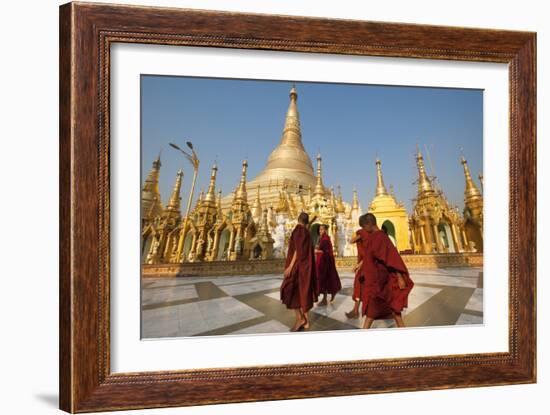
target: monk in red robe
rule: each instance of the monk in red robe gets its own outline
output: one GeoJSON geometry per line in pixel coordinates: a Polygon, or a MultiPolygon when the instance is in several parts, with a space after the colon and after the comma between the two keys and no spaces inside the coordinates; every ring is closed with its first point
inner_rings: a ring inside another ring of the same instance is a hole
{"type": "Polygon", "coordinates": [[[317,305],[322,306],[327,306],[327,294],[331,293],[331,302],[333,301],[336,294],[342,288],[340,279],[336,268],[332,244],[328,234],[326,225],[320,225],[319,230],[319,244],[315,250],[316,258],[316,267],[319,291],[320,294],[323,294],[323,300],[317,305]]]}
{"type": "Polygon", "coordinates": [[[308,311],[313,307],[313,303],[318,301],[318,291],[314,253],[310,232],[308,227],[309,221],[309,217],[307,213],[301,212],[298,218],[298,223],[292,232],[289,242],[289,246],[285,264],[284,277],[280,290],[281,301],[285,304],[287,308],[295,310],[296,321],[291,331],[307,330],[310,326],[308,315],[308,311]]]}
{"type": "Polygon", "coordinates": [[[364,255],[361,265],[362,272],[365,278],[361,298],[363,303],[362,314],[366,316],[363,328],[369,329],[375,319],[394,319],[398,327],[404,327],[401,311],[408,306],[408,296],[414,284],[400,255],[386,233],[377,227],[376,218],[373,214],[368,213],[360,217],[360,224],[361,228],[352,243],[360,239],[364,255]]]}
{"type": "MultiPolygon", "coordinates": [[[[354,306],[352,310],[344,313],[348,319],[356,319],[360,317],[359,310],[361,299],[362,288],[364,281],[364,276],[362,272],[362,268],[361,264],[364,256],[363,246],[359,238],[354,238],[356,244],[357,250],[357,265],[353,269],[355,276],[354,280],[353,289],[352,299],[354,302],[354,306]]],[[[359,237],[359,231],[357,231],[355,236],[359,237]]],[[[367,238],[368,234],[365,233],[364,237],[367,238]]]]}

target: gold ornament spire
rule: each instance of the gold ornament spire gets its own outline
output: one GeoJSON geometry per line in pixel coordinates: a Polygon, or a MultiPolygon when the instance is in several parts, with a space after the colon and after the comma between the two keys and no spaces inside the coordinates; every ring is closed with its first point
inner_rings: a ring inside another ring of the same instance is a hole
{"type": "Polygon", "coordinates": [[[217,171],[218,169],[216,164],[214,164],[211,170],[211,174],[209,186],[204,201],[212,204],[216,202],[215,188],[217,171]]]}
{"type": "Polygon", "coordinates": [[[145,181],[142,191],[142,217],[147,217],[150,215],[158,214],[162,209],[161,199],[158,185],[161,165],[160,153],[152,163],[152,167],[145,181]]]}
{"type": "Polygon", "coordinates": [[[341,187],[339,184],[337,188],[338,189],[337,206],[337,213],[344,213],[345,211],[345,207],[342,194],[341,187]]]}
{"type": "Polygon", "coordinates": [[[180,169],[177,173],[176,179],[171,196],[167,205],[166,210],[174,212],[180,212],[180,201],[181,199],[180,194],[181,184],[183,176],[183,171],[180,169]]]}
{"type": "Polygon", "coordinates": [[[377,177],[376,196],[385,195],[388,193],[384,184],[381,166],[381,162],[378,158],[376,161],[377,177]]]}
{"type": "Polygon", "coordinates": [[[337,208],[336,203],[337,205],[334,189],[332,186],[330,189],[330,194],[329,205],[330,211],[335,212],[337,208]]]}
{"type": "Polygon", "coordinates": [[[354,187],[353,191],[352,208],[352,210],[358,210],[359,208],[359,203],[357,191],[354,187]]]}
{"type": "Polygon", "coordinates": [[[260,195],[260,185],[258,185],[257,188],[256,194],[256,198],[252,206],[251,212],[254,219],[258,221],[261,217],[262,213],[262,207],[260,195]]]}
{"type": "Polygon", "coordinates": [[[217,205],[217,211],[218,219],[221,220],[222,216],[222,192],[221,188],[218,192],[217,205]]]}
{"type": "Polygon", "coordinates": [[[419,194],[427,192],[433,192],[433,188],[425,170],[425,167],[423,157],[419,149],[417,149],[417,154],[416,158],[418,171],[419,175],[418,182],[418,192],[419,194]]]}
{"type": "Polygon", "coordinates": [[[247,201],[246,179],[248,165],[247,160],[244,160],[242,164],[242,169],[240,181],[239,185],[235,193],[235,198],[233,199],[238,199],[242,200],[247,201]]]}
{"type": "Polygon", "coordinates": [[[476,198],[480,198],[481,194],[479,190],[472,179],[471,174],[466,160],[463,155],[461,158],[461,164],[463,165],[465,180],[465,190],[464,192],[465,200],[476,198]]]}
{"type": "Polygon", "coordinates": [[[285,123],[281,140],[281,145],[287,145],[297,147],[304,150],[302,142],[301,130],[297,102],[298,94],[294,85],[289,92],[290,100],[286,116],[285,123]]]}
{"type": "Polygon", "coordinates": [[[320,153],[318,153],[317,158],[317,170],[316,183],[314,191],[314,196],[318,196],[323,197],[325,196],[325,189],[322,180],[322,168],[321,163],[322,159],[320,153]]]}
{"type": "Polygon", "coordinates": [[[204,198],[204,189],[201,189],[196,205],[196,209],[200,207],[204,198]]]}

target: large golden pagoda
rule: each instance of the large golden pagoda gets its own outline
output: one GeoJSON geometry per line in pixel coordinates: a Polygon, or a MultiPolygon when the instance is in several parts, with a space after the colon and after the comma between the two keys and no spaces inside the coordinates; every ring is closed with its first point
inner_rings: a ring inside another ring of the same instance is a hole
{"type": "Polygon", "coordinates": [[[409,223],[407,212],[403,204],[397,202],[393,194],[387,191],[383,178],[381,165],[381,161],[377,159],[376,164],[377,180],[375,196],[369,206],[368,211],[374,214],[380,227],[385,230],[392,241],[400,252],[411,250],[409,223]]]}
{"type": "MultiPolygon", "coordinates": [[[[297,104],[298,96],[295,86],[290,91],[290,100],[279,145],[269,155],[266,166],[260,174],[248,183],[248,188],[255,190],[250,197],[256,195],[259,187],[261,200],[265,208],[271,205],[276,206],[280,198],[280,191],[284,190],[291,193],[301,193],[316,185],[316,178],[313,171],[312,163],[303,145],[298,108],[297,104]]],[[[222,209],[227,210],[233,201],[233,194],[229,194],[222,199],[222,209]]],[[[253,200],[248,200],[251,205],[253,200]]]]}

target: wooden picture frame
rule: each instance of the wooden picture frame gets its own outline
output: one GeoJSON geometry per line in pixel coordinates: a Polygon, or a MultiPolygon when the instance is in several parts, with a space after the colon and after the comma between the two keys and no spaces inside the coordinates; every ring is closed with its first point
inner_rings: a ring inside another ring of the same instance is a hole
{"type": "Polygon", "coordinates": [[[536,382],[536,33],[343,20],[98,4],[70,3],[60,7],[60,385],[60,408],[69,412],[83,412],[328,396],[526,383],[536,382]],[[278,366],[130,373],[110,373],[109,300],[110,296],[109,207],[109,78],[110,46],[118,42],[340,54],[507,63],[509,67],[510,144],[509,321],[509,352],[496,353],[320,363],[291,364],[278,366]]]}

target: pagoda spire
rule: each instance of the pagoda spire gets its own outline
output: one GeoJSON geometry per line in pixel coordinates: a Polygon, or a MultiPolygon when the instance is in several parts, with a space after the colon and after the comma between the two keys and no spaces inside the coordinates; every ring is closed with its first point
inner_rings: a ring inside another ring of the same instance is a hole
{"type": "Polygon", "coordinates": [[[294,84],[289,93],[290,100],[286,115],[284,127],[280,145],[285,145],[297,147],[304,150],[302,139],[299,115],[297,104],[298,95],[294,84]]]}
{"type": "Polygon", "coordinates": [[[213,205],[216,203],[216,197],[215,193],[216,179],[217,171],[218,169],[216,164],[214,164],[211,170],[211,175],[208,190],[204,199],[204,201],[209,203],[213,205]]]}
{"type": "Polygon", "coordinates": [[[323,197],[325,196],[325,190],[322,179],[322,167],[321,163],[322,159],[320,153],[318,153],[317,158],[317,166],[316,185],[314,191],[314,196],[323,197]]]}
{"type": "Polygon", "coordinates": [[[376,196],[386,195],[388,193],[384,184],[381,166],[381,162],[378,158],[376,161],[377,177],[376,196]]]}
{"type": "Polygon", "coordinates": [[[145,181],[142,191],[142,206],[143,212],[142,216],[145,216],[154,210],[162,209],[161,199],[159,189],[159,178],[161,165],[160,154],[157,157],[152,163],[152,167],[145,181]]]}
{"type": "Polygon", "coordinates": [[[246,159],[242,163],[242,168],[240,182],[236,191],[234,199],[240,199],[246,201],[247,201],[246,179],[247,174],[247,170],[248,164],[246,159]]]}
{"type": "Polygon", "coordinates": [[[357,191],[354,187],[353,191],[352,208],[350,209],[354,210],[358,210],[359,208],[359,203],[357,191]]]}
{"type": "Polygon", "coordinates": [[[177,172],[175,184],[173,188],[172,193],[166,208],[167,211],[175,212],[179,213],[180,209],[180,199],[181,201],[180,192],[183,175],[182,168],[177,172]]]}
{"type": "Polygon", "coordinates": [[[419,149],[417,147],[417,154],[416,159],[419,176],[418,181],[418,192],[419,194],[427,192],[433,192],[434,190],[425,170],[425,167],[423,157],[419,149]]]}
{"type": "Polygon", "coordinates": [[[270,202],[276,203],[277,197],[277,193],[280,188],[279,184],[281,180],[290,180],[305,187],[309,185],[315,186],[316,179],[311,159],[305,150],[303,143],[297,104],[298,94],[295,86],[292,86],[289,93],[290,98],[282,132],[278,145],[272,151],[262,172],[249,182],[250,187],[255,187],[260,183],[265,190],[264,193],[270,202]],[[273,189],[269,190],[269,184],[271,181],[273,189]]]}
{"type": "Polygon", "coordinates": [[[345,206],[343,202],[343,198],[342,194],[341,187],[339,184],[337,188],[338,189],[337,204],[337,213],[344,213],[345,211],[345,206]]]}
{"type": "Polygon", "coordinates": [[[461,160],[461,164],[463,165],[465,180],[465,189],[464,193],[465,201],[475,198],[480,198],[481,194],[479,190],[475,184],[472,178],[466,159],[462,155],[461,160]]]}
{"type": "Polygon", "coordinates": [[[261,217],[262,213],[262,207],[260,195],[260,185],[258,185],[256,189],[256,197],[254,202],[252,206],[251,212],[253,217],[256,221],[259,221],[261,217]]]}
{"type": "Polygon", "coordinates": [[[221,188],[218,192],[217,205],[216,203],[217,210],[218,220],[222,221],[221,220],[223,214],[222,209],[222,191],[221,188]]]}

